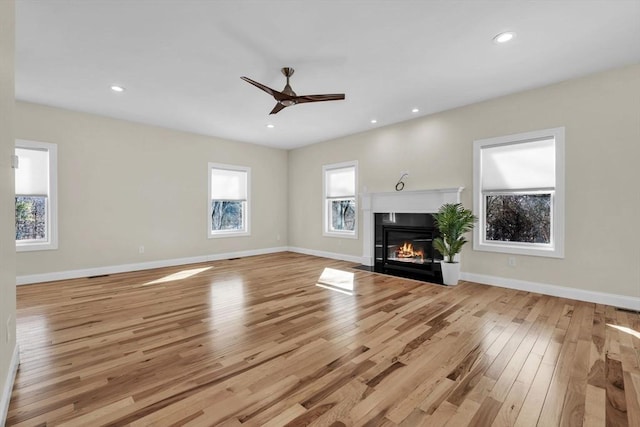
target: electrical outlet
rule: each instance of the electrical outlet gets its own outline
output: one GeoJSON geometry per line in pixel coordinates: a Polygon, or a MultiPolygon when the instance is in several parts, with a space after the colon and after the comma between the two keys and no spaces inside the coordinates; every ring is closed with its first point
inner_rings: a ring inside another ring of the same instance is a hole
{"type": "Polygon", "coordinates": [[[280,233],[279,235],[278,233],[276,237],[277,241],[280,241],[281,239],[280,233]]]}
{"type": "Polygon", "coordinates": [[[515,257],[508,257],[508,265],[511,267],[516,267],[516,261],[515,257]]]}
{"type": "Polygon", "coordinates": [[[145,251],[145,247],[142,245],[140,245],[139,248],[139,254],[143,254],[145,251]]]}

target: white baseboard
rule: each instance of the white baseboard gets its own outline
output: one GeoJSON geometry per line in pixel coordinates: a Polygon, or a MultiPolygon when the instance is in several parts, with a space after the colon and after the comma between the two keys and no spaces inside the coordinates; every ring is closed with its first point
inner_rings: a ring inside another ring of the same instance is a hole
{"type": "Polygon", "coordinates": [[[640,311],[640,297],[626,296],[615,294],[572,288],[548,284],[499,277],[472,273],[461,272],[460,278],[463,280],[495,286],[531,292],[571,299],[608,305],[612,306],[636,311],[640,311]]]}
{"type": "Polygon", "coordinates": [[[9,367],[0,398],[0,425],[5,425],[15,378],[19,365],[19,348],[17,344],[15,344],[13,353],[9,367]]]}
{"type": "Polygon", "coordinates": [[[363,257],[337,253],[321,251],[304,248],[294,247],[290,247],[287,249],[291,252],[294,252],[309,255],[327,258],[345,261],[363,264],[363,257]]]}
{"type": "MultiPolygon", "coordinates": [[[[479,274],[461,272],[461,279],[478,283],[548,295],[583,301],[608,305],[640,312],[640,297],[627,296],[602,292],[591,291],[554,285],[479,274]]],[[[337,253],[328,252],[296,247],[288,247],[289,251],[315,256],[346,261],[362,264],[365,264],[365,258],[361,257],[337,253]]]]}
{"type": "Polygon", "coordinates": [[[221,260],[233,258],[245,257],[287,251],[288,247],[276,247],[262,249],[189,257],[145,262],[74,270],[56,272],[40,274],[17,276],[16,281],[17,285],[22,285],[45,282],[111,274],[182,265],[221,260]]]}
{"type": "MultiPolygon", "coordinates": [[[[589,302],[604,304],[612,306],[636,311],[640,311],[640,297],[636,297],[579,289],[547,284],[472,273],[461,272],[461,279],[478,283],[548,295],[589,302]]],[[[362,257],[295,247],[288,247],[289,251],[315,256],[341,260],[357,263],[364,264],[365,259],[362,257]]]]}
{"type": "MultiPolygon", "coordinates": [[[[275,247],[269,248],[182,258],[91,268],[21,276],[16,277],[17,285],[21,285],[102,275],[197,263],[267,254],[287,251],[362,264],[365,262],[363,257],[296,247],[275,247]]],[[[604,304],[636,311],[640,311],[640,297],[627,296],[565,287],[554,285],[472,273],[461,272],[461,279],[484,284],[584,301],[604,304]]]]}

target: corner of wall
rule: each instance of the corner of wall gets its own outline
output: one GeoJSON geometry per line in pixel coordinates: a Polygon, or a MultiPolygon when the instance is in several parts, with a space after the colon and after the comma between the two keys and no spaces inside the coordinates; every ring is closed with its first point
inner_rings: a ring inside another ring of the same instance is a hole
{"type": "Polygon", "coordinates": [[[4,379],[4,383],[2,389],[2,393],[0,396],[0,425],[5,425],[7,417],[13,386],[19,365],[19,348],[16,343],[13,350],[12,356],[7,373],[7,377],[4,379]]]}
{"type": "Polygon", "coordinates": [[[11,157],[14,153],[15,69],[15,0],[2,0],[0,4],[0,69],[0,314],[0,382],[2,386],[0,400],[0,421],[4,421],[8,408],[18,362],[18,350],[15,336],[16,292],[15,258],[14,189],[14,174],[11,164],[11,157]]]}

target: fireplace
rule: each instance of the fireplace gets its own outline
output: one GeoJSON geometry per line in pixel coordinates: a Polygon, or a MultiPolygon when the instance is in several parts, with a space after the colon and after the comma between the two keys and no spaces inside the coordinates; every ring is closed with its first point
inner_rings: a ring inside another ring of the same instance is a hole
{"type": "Polygon", "coordinates": [[[434,226],[432,215],[419,213],[376,213],[375,218],[375,260],[374,271],[431,282],[442,283],[439,261],[443,258],[433,249],[433,240],[437,235],[437,231],[434,226]]]}
{"type": "Polygon", "coordinates": [[[432,213],[437,212],[443,203],[459,203],[463,187],[427,190],[369,193],[365,191],[361,196],[361,204],[363,223],[363,253],[362,260],[363,268],[383,273],[412,278],[429,282],[442,283],[439,259],[442,257],[434,249],[432,243],[437,231],[434,226],[432,213]]]}

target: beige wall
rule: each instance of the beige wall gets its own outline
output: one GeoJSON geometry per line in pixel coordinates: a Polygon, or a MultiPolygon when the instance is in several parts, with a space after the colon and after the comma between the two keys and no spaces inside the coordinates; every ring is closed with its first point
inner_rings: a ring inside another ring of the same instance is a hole
{"type": "Polygon", "coordinates": [[[323,237],[321,226],[322,164],[352,160],[359,160],[359,191],[392,191],[401,171],[410,171],[404,191],[413,190],[465,186],[462,199],[465,206],[472,207],[472,140],[562,126],[566,128],[566,241],[564,260],[516,255],[516,268],[507,266],[508,255],[474,251],[468,244],[462,254],[462,272],[486,275],[622,295],[640,297],[640,245],[637,241],[637,224],[640,213],[640,64],[492,100],[347,137],[294,150],[289,153],[290,246],[357,256],[363,255],[361,239],[353,240],[323,237]]]}
{"type": "Polygon", "coordinates": [[[402,170],[410,171],[404,191],[423,189],[464,186],[463,203],[472,207],[472,140],[560,126],[566,127],[566,255],[564,259],[516,256],[517,267],[507,266],[507,255],[473,251],[468,244],[463,253],[463,272],[640,297],[640,248],[631,237],[637,232],[619,225],[633,224],[640,215],[640,170],[635,166],[640,155],[640,64],[504,97],[288,152],[20,102],[16,105],[16,137],[59,144],[59,250],[17,254],[17,275],[25,275],[287,246],[359,257],[362,253],[362,232],[358,240],[322,237],[321,165],[352,160],[359,161],[359,190],[391,192],[402,170]],[[247,238],[206,239],[207,161],[251,166],[253,170],[252,236],[247,238]],[[145,254],[137,253],[140,245],[145,245],[145,254]]]}
{"type": "Polygon", "coordinates": [[[17,254],[17,276],[172,259],[286,246],[287,236],[287,151],[240,143],[33,104],[18,102],[16,108],[15,132],[17,138],[58,144],[59,250],[23,252],[17,254]],[[208,161],[252,167],[252,194],[251,237],[207,239],[207,203],[208,161]],[[145,247],[144,255],[138,252],[141,245],[145,247]]]}
{"type": "MultiPolygon", "coordinates": [[[[15,268],[14,175],[11,166],[11,156],[14,152],[13,122],[14,110],[14,6],[13,0],[0,1],[0,160],[0,387],[0,405],[5,403],[2,399],[9,399],[4,394],[5,383],[10,379],[11,369],[11,361],[15,346],[15,315],[16,311],[15,276],[15,268]],[[6,337],[8,331],[11,337],[6,337]]],[[[2,422],[5,408],[0,406],[0,425],[2,422]]]]}

